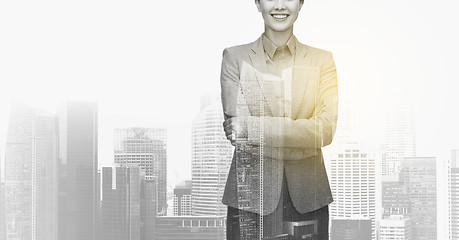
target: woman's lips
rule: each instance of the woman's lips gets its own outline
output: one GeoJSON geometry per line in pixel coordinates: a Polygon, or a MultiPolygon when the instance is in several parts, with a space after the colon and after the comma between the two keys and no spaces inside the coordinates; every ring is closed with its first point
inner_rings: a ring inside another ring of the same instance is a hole
{"type": "Polygon", "coordinates": [[[277,20],[282,20],[286,19],[289,15],[287,14],[271,14],[272,17],[277,20]]]}

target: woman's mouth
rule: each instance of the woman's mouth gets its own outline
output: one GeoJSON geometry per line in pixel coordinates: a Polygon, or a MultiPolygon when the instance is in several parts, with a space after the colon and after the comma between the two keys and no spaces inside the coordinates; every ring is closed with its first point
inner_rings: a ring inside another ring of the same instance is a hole
{"type": "Polygon", "coordinates": [[[286,19],[289,15],[287,14],[271,14],[272,17],[277,20],[282,20],[286,19]]]}

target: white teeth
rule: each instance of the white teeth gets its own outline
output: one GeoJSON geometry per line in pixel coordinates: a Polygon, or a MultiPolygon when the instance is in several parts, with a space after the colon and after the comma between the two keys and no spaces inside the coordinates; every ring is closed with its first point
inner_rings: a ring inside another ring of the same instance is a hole
{"type": "Polygon", "coordinates": [[[284,19],[288,16],[285,14],[273,14],[273,17],[277,19],[284,19]]]}

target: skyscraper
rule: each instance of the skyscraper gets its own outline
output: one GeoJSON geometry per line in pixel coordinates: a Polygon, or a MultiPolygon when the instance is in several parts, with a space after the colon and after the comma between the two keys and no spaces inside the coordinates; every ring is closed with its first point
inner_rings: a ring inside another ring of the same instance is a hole
{"type": "MultiPolygon", "coordinates": [[[[381,223],[388,219],[390,220],[395,215],[399,215],[411,220],[411,226],[412,238],[418,240],[433,240],[437,239],[437,202],[436,169],[436,159],[427,157],[413,157],[409,158],[404,158],[401,162],[401,168],[398,174],[383,177],[383,191],[382,196],[383,218],[381,223]]],[[[380,235],[386,230],[380,228],[380,235]]]]}
{"type": "Polygon", "coordinates": [[[453,150],[452,153],[451,159],[448,170],[448,197],[449,202],[448,206],[449,214],[449,229],[450,239],[459,239],[459,150],[453,150]]]}
{"type": "Polygon", "coordinates": [[[433,240],[437,239],[437,197],[436,174],[436,158],[422,157],[415,157],[411,158],[405,158],[402,162],[402,172],[405,182],[408,182],[410,195],[410,212],[408,216],[412,221],[413,239],[420,240],[433,240]]]}
{"type": "Polygon", "coordinates": [[[174,190],[174,195],[173,200],[174,204],[173,209],[174,207],[174,215],[177,216],[187,215],[191,215],[191,181],[187,180],[177,185],[174,190]]]}
{"type": "Polygon", "coordinates": [[[147,187],[153,187],[155,191],[155,185],[148,184],[149,180],[146,180],[144,174],[139,167],[117,167],[115,168],[107,167],[102,168],[102,191],[101,218],[101,240],[127,240],[145,240],[150,239],[154,236],[146,232],[154,229],[154,221],[149,220],[155,218],[156,212],[152,212],[152,216],[146,216],[146,214],[151,212],[145,208],[151,204],[156,205],[156,196],[144,194],[148,191],[147,187]]]}
{"type": "Polygon", "coordinates": [[[400,215],[409,216],[411,208],[409,183],[404,181],[405,179],[402,172],[398,172],[400,173],[390,175],[386,175],[382,177],[382,217],[387,218],[393,215],[400,215]]]}
{"type": "MultiPolygon", "coordinates": [[[[346,218],[351,222],[358,220],[370,220],[372,228],[372,235],[375,240],[375,222],[376,200],[376,169],[375,156],[364,149],[361,144],[354,142],[347,142],[335,147],[334,152],[331,156],[330,161],[330,183],[334,201],[330,206],[330,212],[332,219],[339,219],[344,222],[346,218]],[[340,151],[336,150],[340,147],[342,148],[340,151]]],[[[332,224],[332,232],[334,227],[332,224]]]]}
{"type": "Polygon", "coordinates": [[[232,152],[232,146],[225,136],[222,125],[224,120],[223,117],[221,104],[218,95],[210,95],[202,96],[201,103],[201,109],[198,115],[194,119],[192,123],[191,155],[192,161],[192,215],[226,215],[226,207],[221,202],[228,173],[231,162],[232,152]]]}
{"type": "Polygon", "coordinates": [[[98,112],[96,103],[88,102],[70,102],[62,104],[58,108],[59,130],[59,240],[96,240],[98,233],[97,219],[99,215],[98,182],[97,178],[98,174],[98,112]]]}
{"type": "Polygon", "coordinates": [[[156,180],[158,195],[158,207],[159,215],[165,215],[167,207],[167,133],[166,129],[152,128],[125,128],[121,129],[115,129],[114,154],[115,163],[120,166],[127,167],[139,166],[146,176],[152,177],[156,180]]]}
{"type": "Polygon", "coordinates": [[[348,233],[349,240],[354,237],[365,238],[364,235],[358,235],[352,234],[356,227],[360,228],[365,232],[363,223],[370,222],[370,239],[376,239],[375,223],[376,213],[376,154],[371,151],[367,145],[362,144],[358,131],[358,120],[354,114],[353,105],[345,101],[341,105],[336,134],[333,141],[333,144],[326,149],[329,172],[329,180],[334,200],[330,205],[330,214],[332,221],[331,232],[335,234],[335,239],[339,239],[339,236],[343,231],[348,233]],[[350,228],[346,230],[344,226],[349,226],[350,228]]]}
{"type": "Polygon", "coordinates": [[[397,173],[400,169],[403,158],[408,157],[416,157],[416,129],[413,111],[405,101],[400,99],[397,101],[395,96],[393,105],[387,116],[386,123],[386,134],[385,147],[382,162],[382,175],[389,175],[397,173]]]}
{"type": "Polygon", "coordinates": [[[58,156],[57,121],[54,115],[46,112],[20,105],[15,105],[12,109],[9,123],[6,143],[5,176],[6,228],[7,239],[36,240],[34,239],[53,240],[57,239],[57,211],[58,189],[57,182],[58,178],[57,171],[58,156]]]}
{"type": "Polygon", "coordinates": [[[137,167],[130,168],[122,167],[113,168],[109,167],[104,167],[102,170],[102,197],[103,199],[101,205],[101,240],[122,240],[126,239],[133,240],[140,240],[140,182],[141,178],[140,173],[140,169],[137,167]]]}

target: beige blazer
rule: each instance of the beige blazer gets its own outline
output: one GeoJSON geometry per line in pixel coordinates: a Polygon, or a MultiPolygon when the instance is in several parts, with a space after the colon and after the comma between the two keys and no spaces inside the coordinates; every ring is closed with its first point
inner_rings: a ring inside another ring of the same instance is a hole
{"type": "Polygon", "coordinates": [[[247,127],[247,133],[237,134],[235,150],[222,201],[226,205],[252,212],[267,214],[272,213],[277,207],[280,197],[283,176],[285,172],[289,192],[293,203],[298,212],[303,213],[315,210],[327,205],[333,201],[323,160],[321,148],[331,143],[336,127],[337,119],[338,97],[337,76],[334,61],[330,52],[311,47],[297,42],[295,55],[294,66],[286,70],[284,81],[272,81],[267,73],[265,56],[261,37],[252,43],[224,49],[221,73],[222,102],[225,119],[237,116],[247,127]]]}

